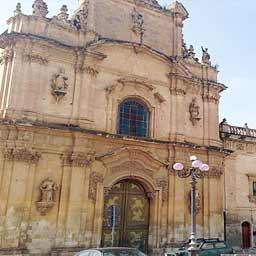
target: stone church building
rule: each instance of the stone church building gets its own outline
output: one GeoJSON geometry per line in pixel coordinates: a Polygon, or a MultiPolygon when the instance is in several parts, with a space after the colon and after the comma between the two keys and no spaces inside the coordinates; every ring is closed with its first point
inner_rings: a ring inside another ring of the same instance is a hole
{"type": "Polygon", "coordinates": [[[190,231],[190,179],[180,179],[171,167],[176,162],[183,162],[186,168],[190,167],[190,156],[195,155],[211,167],[197,183],[196,217],[198,237],[223,237],[232,233],[231,241],[238,241],[236,234],[245,220],[250,226],[246,234],[253,246],[253,218],[256,194],[256,174],[254,169],[256,158],[255,130],[244,128],[248,135],[242,138],[238,132],[231,132],[236,128],[224,122],[219,126],[218,110],[220,93],[227,88],[217,80],[217,69],[211,65],[209,51],[202,47],[202,61],[196,59],[193,46],[186,48],[182,33],[183,23],[189,16],[182,3],[174,2],[164,9],[154,0],[80,0],[76,10],[69,19],[67,6],[62,6],[58,15],[48,18],[47,4],[42,0],[35,0],[32,7],[32,15],[22,14],[21,4],[17,4],[14,16],[7,21],[8,29],[0,35],[0,160],[0,254],[27,253],[60,255],[85,248],[112,245],[112,236],[108,218],[108,209],[112,204],[119,208],[113,246],[132,246],[149,253],[161,254],[165,248],[188,238],[190,231]],[[250,198],[247,194],[235,195],[240,186],[238,174],[239,164],[251,156],[251,165],[244,171],[243,186],[247,188],[251,183],[250,198]],[[243,216],[239,210],[242,203],[246,204],[247,209],[243,216]]]}

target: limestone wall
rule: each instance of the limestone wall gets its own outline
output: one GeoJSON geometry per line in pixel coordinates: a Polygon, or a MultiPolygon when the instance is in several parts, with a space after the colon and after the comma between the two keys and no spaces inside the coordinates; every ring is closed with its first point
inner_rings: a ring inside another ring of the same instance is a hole
{"type": "Polygon", "coordinates": [[[51,249],[64,247],[76,249],[99,246],[101,241],[101,231],[104,201],[104,194],[113,184],[121,179],[128,178],[135,179],[143,185],[145,190],[153,194],[150,202],[151,206],[149,234],[149,246],[150,250],[163,247],[173,242],[183,241],[189,236],[190,228],[189,192],[190,188],[189,179],[182,179],[174,175],[168,168],[168,162],[182,161],[189,166],[188,156],[195,153],[204,161],[209,163],[212,167],[210,174],[197,184],[197,219],[198,235],[206,237],[222,237],[223,233],[222,206],[223,188],[221,163],[223,159],[223,154],[203,149],[194,150],[180,146],[171,146],[168,151],[165,144],[133,141],[127,141],[123,139],[108,139],[102,136],[66,130],[34,127],[23,125],[1,125],[0,210],[0,248],[9,250],[26,249],[31,253],[48,253],[51,249]],[[135,168],[127,169],[127,161],[145,166],[140,170],[135,168]],[[44,189],[47,183],[50,187],[50,194],[44,189]]]}
{"type": "Polygon", "coordinates": [[[252,194],[252,182],[256,180],[256,172],[255,168],[256,162],[256,151],[255,142],[253,141],[234,139],[226,139],[225,144],[226,148],[234,150],[234,153],[226,159],[225,166],[226,171],[225,174],[226,200],[227,226],[227,237],[230,243],[236,246],[242,246],[242,229],[241,225],[245,220],[251,224],[251,243],[253,247],[255,244],[255,223],[256,219],[255,198],[252,194]]]}

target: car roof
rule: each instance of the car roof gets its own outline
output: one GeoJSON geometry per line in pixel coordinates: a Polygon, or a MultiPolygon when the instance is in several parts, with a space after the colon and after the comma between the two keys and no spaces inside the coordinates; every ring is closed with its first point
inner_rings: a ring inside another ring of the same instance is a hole
{"type": "Polygon", "coordinates": [[[101,251],[110,250],[138,250],[136,248],[124,247],[107,247],[105,248],[93,248],[90,250],[97,250],[101,251]]]}
{"type": "Polygon", "coordinates": [[[108,247],[104,248],[105,247],[101,248],[94,248],[86,249],[79,252],[83,252],[93,250],[99,251],[114,250],[138,250],[137,248],[123,247],[108,247]]]}

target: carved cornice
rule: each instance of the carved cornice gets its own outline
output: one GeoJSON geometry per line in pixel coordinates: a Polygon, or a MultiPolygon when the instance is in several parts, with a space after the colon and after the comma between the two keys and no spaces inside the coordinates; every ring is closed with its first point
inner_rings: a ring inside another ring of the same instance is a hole
{"type": "Polygon", "coordinates": [[[31,62],[46,66],[49,62],[49,60],[47,58],[43,57],[38,54],[34,54],[30,53],[31,54],[24,54],[23,57],[24,61],[31,63],[33,63],[31,62]]]}
{"type": "Polygon", "coordinates": [[[186,91],[184,89],[180,88],[170,88],[170,93],[175,95],[184,96],[186,95],[186,91]]]}
{"type": "Polygon", "coordinates": [[[17,161],[26,162],[30,163],[35,164],[38,162],[41,155],[40,153],[35,151],[31,151],[25,148],[20,149],[12,148],[7,148],[4,152],[4,156],[5,160],[12,161],[17,161]]]}
{"type": "Polygon", "coordinates": [[[209,171],[208,172],[204,172],[204,177],[214,178],[218,178],[222,175],[224,171],[222,169],[215,167],[210,167],[209,171]]]}
{"type": "Polygon", "coordinates": [[[97,187],[98,183],[102,183],[103,181],[103,175],[99,173],[95,172],[92,172],[90,175],[89,181],[89,185],[88,198],[91,200],[95,202],[96,201],[97,191],[97,187]]]}
{"type": "Polygon", "coordinates": [[[86,154],[84,153],[74,153],[63,157],[64,163],[64,165],[66,165],[78,167],[87,167],[91,165],[94,160],[95,162],[95,152],[91,152],[86,154]]]}

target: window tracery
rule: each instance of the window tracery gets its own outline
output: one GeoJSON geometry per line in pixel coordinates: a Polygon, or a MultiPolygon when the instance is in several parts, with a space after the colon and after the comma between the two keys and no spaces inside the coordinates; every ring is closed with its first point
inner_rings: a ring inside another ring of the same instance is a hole
{"type": "Polygon", "coordinates": [[[149,111],[147,107],[144,103],[139,100],[133,98],[129,98],[122,102],[119,106],[119,112],[118,133],[120,134],[133,136],[140,137],[148,137],[149,135],[149,120],[150,116],[149,111]]]}

